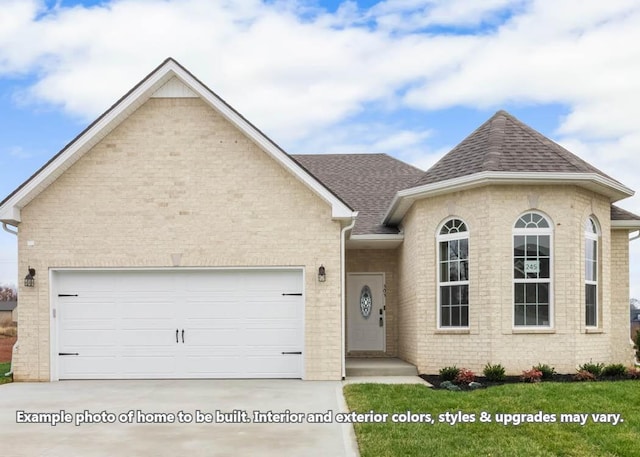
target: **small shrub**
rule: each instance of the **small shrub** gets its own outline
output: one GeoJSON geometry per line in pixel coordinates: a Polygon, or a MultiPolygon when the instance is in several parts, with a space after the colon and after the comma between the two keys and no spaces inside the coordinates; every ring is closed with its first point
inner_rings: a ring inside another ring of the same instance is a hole
{"type": "Polygon", "coordinates": [[[483,373],[487,380],[493,382],[499,382],[504,381],[505,377],[505,368],[501,364],[497,364],[493,365],[488,362],[483,369],[483,373]]]}
{"type": "Polygon", "coordinates": [[[449,381],[453,382],[456,378],[458,375],[460,371],[459,367],[458,369],[455,365],[453,366],[445,367],[439,370],[439,379],[442,381],[449,381]]]}
{"type": "Polygon", "coordinates": [[[633,366],[634,367],[629,367],[627,370],[627,377],[631,379],[637,380],[640,379],[640,368],[633,366]]]}
{"type": "Polygon", "coordinates": [[[458,374],[455,379],[454,382],[460,384],[468,384],[475,381],[475,373],[469,369],[463,368],[459,370],[458,374]]]}
{"type": "Polygon", "coordinates": [[[461,391],[461,388],[450,381],[443,381],[440,385],[440,387],[450,391],[461,391]]]}
{"type": "Polygon", "coordinates": [[[580,370],[574,375],[574,379],[577,381],[594,381],[596,380],[596,376],[591,372],[586,370],[580,370]]]}
{"type": "Polygon", "coordinates": [[[524,370],[522,373],[521,378],[523,382],[534,383],[540,382],[543,376],[542,372],[534,368],[533,368],[529,370],[524,370]]]}
{"type": "Polygon", "coordinates": [[[626,376],[627,372],[627,368],[622,364],[610,364],[605,366],[602,370],[601,375],[604,377],[610,377],[621,378],[626,376]]]}
{"type": "Polygon", "coordinates": [[[542,372],[542,380],[551,380],[556,373],[555,368],[550,366],[547,364],[539,364],[533,367],[533,368],[541,372],[542,372]]]}
{"type": "Polygon", "coordinates": [[[599,377],[601,374],[604,367],[604,363],[592,363],[591,361],[588,363],[586,363],[578,367],[578,371],[586,371],[594,375],[595,378],[599,377]]]}
{"type": "Polygon", "coordinates": [[[636,360],[640,362],[640,330],[638,330],[635,335],[634,340],[634,346],[636,350],[636,360]]]}

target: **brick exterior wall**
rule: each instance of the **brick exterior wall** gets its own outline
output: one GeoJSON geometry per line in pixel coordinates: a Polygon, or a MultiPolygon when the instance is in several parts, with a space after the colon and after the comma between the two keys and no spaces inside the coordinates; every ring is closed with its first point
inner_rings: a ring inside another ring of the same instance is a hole
{"type": "Polygon", "coordinates": [[[20,288],[19,345],[14,354],[15,380],[50,380],[50,314],[48,269],[58,267],[173,267],[172,254],[182,254],[180,267],[235,266],[306,266],[305,357],[305,379],[341,379],[340,299],[340,223],[331,220],[331,208],[235,128],[197,98],[173,99],[151,98],[22,210],[23,221],[19,227],[19,271],[25,271],[29,265],[37,270],[36,288],[20,288]],[[327,269],[327,282],[317,283],[317,269],[322,263],[327,269]]]}
{"type": "MultiPolygon", "coordinates": [[[[398,337],[397,330],[398,288],[397,259],[397,249],[353,249],[346,252],[346,271],[349,273],[359,273],[366,272],[385,273],[386,291],[385,303],[386,335],[386,348],[385,355],[390,356],[397,356],[397,341],[398,337]]],[[[347,280],[347,297],[349,284],[347,280]]],[[[347,333],[348,331],[348,321],[347,323],[347,333]]]]}
{"type": "Polygon", "coordinates": [[[504,364],[509,374],[517,374],[537,363],[549,363],[560,372],[574,373],[576,365],[589,361],[632,363],[628,342],[628,244],[626,231],[611,231],[608,199],[574,186],[491,186],[425,199],[415,203],[403,221],[405,240],[399,250],[398,273],[400,283],[398,317],[398,355],[417,365],[421,373],[436,373],[442,367],[453,364],[480,372],[487,362],[504,364]],[[548,330],[525,331],[513,328],[513,288],[512,229],[517,218],[529,210],[537,210],[546,214],[553,225],[553,327],[548,330]],[[437,328],[436,230],[449,216],[463,219],[469,227],[470,287],[470,330],[446,330],[437,328]],[[599,292],[600,317],[598,330],[585,328],[584,291],[584,222],[589,215],[594,215],[601,225],[599,292]]]}
{"type": "Polygon", "coordinates": [[[611,306],[612,332],[614,336],[610,339],[612,357],[625,362],[634,359],[635,353],[630,336],[635,334],[629,330],[630,325],[629,318],[630,314],[629,293],[629,232],[625,230],[612,230],[611,235],[611,306]]]}

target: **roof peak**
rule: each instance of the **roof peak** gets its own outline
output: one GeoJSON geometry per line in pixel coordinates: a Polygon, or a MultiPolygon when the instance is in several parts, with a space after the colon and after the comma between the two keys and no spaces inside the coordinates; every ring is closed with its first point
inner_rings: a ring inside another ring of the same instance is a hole
{"type": "Polygon", "coordinates": [[[462,177],[468,175],[483,172],[581,173],[593,173],[611,179],[607,175],[524,123],[505,110],[498,111],[424,173],[414,186],[419,186],[462,177]]]}

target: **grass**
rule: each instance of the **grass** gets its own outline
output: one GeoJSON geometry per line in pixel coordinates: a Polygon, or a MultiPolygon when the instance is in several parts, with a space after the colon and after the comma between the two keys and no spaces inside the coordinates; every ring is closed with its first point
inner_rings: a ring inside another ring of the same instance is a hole
{"type": "Polygon", "coordinates": [[[435,423],[393,423],[390,415],[385,423],[354,423],[361,457],[423,456],[427,455],[442,456],[552,456],[640,456],[640,412],[638,396],[640,384],[633,381],[620,382],[512,384],[469,392],[452,392],[432,389],[419,385],[351,384],[343,388],[350,411],[386,413],[430,413],[435,423]],[[527,413],[534,414],[540,411],[556,415],[557,423],[539,424],[503,425],[495,422],[483,423],[479,421],[480,413],[527,413]],[[584,425],[559,422],[562,413],[620,413],[624,422],[615,426],[589,421],[584,425]],[[452,425],[437,422],[440,414],[459,411],[475,415],[476,422],[452,425]]]}
{"type": "Polygon", "coordinates": [[[11,363],[9,362],[4,362],[0,363],[0,384],[3,384],[8,383],[13,381],[12,376],[6,377],[5,378],[4,374],[10,371],[10,367],[11,363]]]}

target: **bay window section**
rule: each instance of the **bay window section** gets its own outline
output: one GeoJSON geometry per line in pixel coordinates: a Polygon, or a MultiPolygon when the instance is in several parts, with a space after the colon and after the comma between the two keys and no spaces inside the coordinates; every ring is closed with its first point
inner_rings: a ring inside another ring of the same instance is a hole
{"type": "Polygon", "coordinates": [[[467,225],[459,219],[451,219],[444,224],[438,234],[438,255],[439,271],[438,275],[439,305],[439,328],[468,328],[469,324],[469,245],[467,225]]]}
{"type": "Polygon", "coordinates": [[[552,281],[551,266],[551,226],[548,220],[540,214],[531,212],[520,217],[514,226],[513,237],[513,271],[514,293],[514,327],[551,327],[551,287],[552,281]]]}
{"type": "Polygon", "coordinates": [[[589,327],[598,327],[598,245],[599,233],[596,223],[592,217],[588,217],[585,226],[585,325],[589,327]]]}

